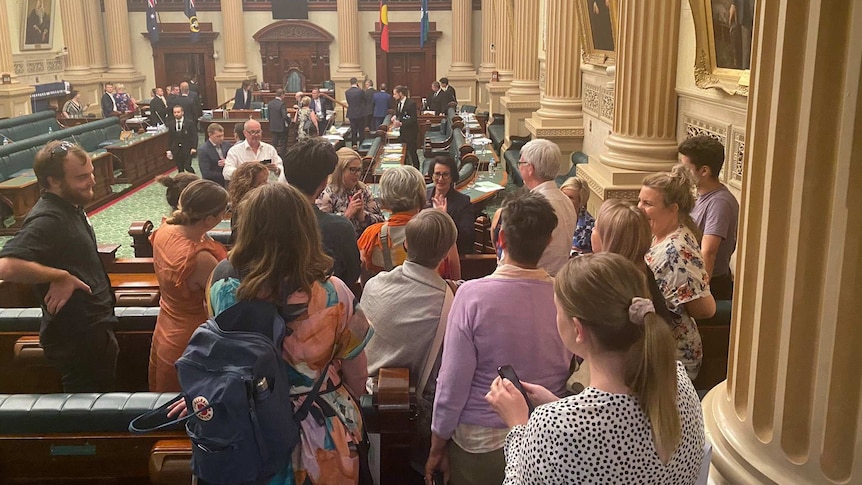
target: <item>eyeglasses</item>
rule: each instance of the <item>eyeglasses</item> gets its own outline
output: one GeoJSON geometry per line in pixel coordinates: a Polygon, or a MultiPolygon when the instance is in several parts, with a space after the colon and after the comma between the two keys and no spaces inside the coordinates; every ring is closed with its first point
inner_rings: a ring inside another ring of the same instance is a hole
{"type": "Polygon", "coordinates": [[[57,145],[51,152],[51,158],[54,158],[56,156],[63,159],[74,146],[74,144],[68,141],[64,141],[57,145]]]}
{"type": "Polygon", "coordinates": [[[451,177],[451,173],[443,173],[435,172],[432,174],[432,178],[439,179],[447,179],[451,177]]]}
{"type": "Polygon", "coordinates": [[[348,169],[351,174],[359,174],[362,170],[362,168],[360,167],[349,167],[348,169]]]}
{"type": "Polygon", "coordinates": [[[246,133],[251,136],[258,136],[262,134],[262,131],[260,130],[247,130],[246,133]]]}

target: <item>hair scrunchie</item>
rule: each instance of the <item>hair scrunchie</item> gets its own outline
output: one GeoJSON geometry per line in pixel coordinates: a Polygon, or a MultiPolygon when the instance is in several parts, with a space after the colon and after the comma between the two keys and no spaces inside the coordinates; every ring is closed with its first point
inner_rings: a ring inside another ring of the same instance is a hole
{"type": "Polygon", "coordinates": [[[652,300],[640,297],[633,298],[629,307],[629,320],[636,325],[643,325],[645,317],[648,313],[655,313],[655,308],[652,300]]]}

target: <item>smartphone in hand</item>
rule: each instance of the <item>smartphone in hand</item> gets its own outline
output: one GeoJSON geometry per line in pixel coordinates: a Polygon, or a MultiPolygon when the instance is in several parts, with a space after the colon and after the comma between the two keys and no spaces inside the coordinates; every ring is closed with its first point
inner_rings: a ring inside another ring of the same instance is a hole
{"type": "Polygon", "coordinates": [[[261,161],[262,164],[267,165],[272,163],[272,159],[266,159],[261,161]]]}
{"type": "Polygon", "coordinates": [[[527,395],[515,371],[511,365],[499,366],[497,370],[500,377],[509,380],[522,394],[528,406],[529,412],[532,413],[535,407],[527,395]]]}

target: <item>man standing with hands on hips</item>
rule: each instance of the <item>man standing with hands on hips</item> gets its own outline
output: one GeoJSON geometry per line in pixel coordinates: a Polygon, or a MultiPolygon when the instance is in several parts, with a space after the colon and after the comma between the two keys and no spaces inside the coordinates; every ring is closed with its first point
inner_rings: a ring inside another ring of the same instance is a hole
{"type": "Polygon", "coordinates": [[[42,300],[41,309],[40,344],[49,363],[60,372],[64,392],[105,392],[113,390],[118,347],[113,328],[117,322],[114,312],[115,303],[110,281],[99,258],[94,231],[83,208],[93,200],[95,182],[93,165],[87,152],[80,147],[68,142],[53,141],[37,152],[34,162],[34,170],[42,195],[24,221],[20,231],[0,250],[0,279],[13,282],[34,285],[42,300]]]}

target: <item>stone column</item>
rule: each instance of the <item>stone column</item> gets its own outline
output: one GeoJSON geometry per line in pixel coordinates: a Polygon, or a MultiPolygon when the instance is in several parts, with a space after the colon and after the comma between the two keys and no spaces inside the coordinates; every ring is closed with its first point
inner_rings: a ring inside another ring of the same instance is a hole
{"type": "Polygon", "coordinates": [[[619,5],[619,31],[616,55],[614,90],[613,133],[606,139],[607,152],[584,167],[579,167],[578,174],[586,179],[594,194],[590,203],[599,204],[608,198],[635,198],[645,174],[670,169],[677,161],[676,116],[676,72],[679,43],[680,0],[620,0],[619,5]]]}
{"type": "Polygon", "coordinates": [[[89,50],[87,43],[87,34],[85,18],[81,13],[84,9],[84,2],[80,0],[67,0],[56,3],[59,5],[63,28],[65,46],[68,51],[65,61],[66,62],[65,71],[67,80],[91,75],[89,50]]]}
{"type": "MultiPolygon", "coordinates": [[[[0,31],[0,74],[9,73],[12,77],[12,84],[0,85],[0,117],[12,117],[30,113],[31,109],[29,96],[34,92],[34,87],[20,83],[16,78],[14,70],[14,62],[11,48],[12,44],[11,32],[7,28],[0,31]]],[[[0,25],[9,26],[9,20],[7,0],[0,0],[0,25]]]]}
{"type": "MultiPolygon", "coordinates": [[[[115,84],[122,83],[129,94],[136,99],[142,99],[149,96],[149,91],[145,97],[142,84],[146,77],[136,70],[132,60],[130,44],[131,44],[128,9],[126,0],[104,0],[105,10],[105,24],[107,28],[107,34],[105,38],[107,50],[108,70],[106,74],[107,80],[115,84]]],[[[90,41],[99,42],[101,37],[90,41]]]]}
{"type": "Polygon", "coordinates": [[[706,434],[713,447],[710,483],[826,484],[862,483],[862,420],[862,381],[859,374],[862,361],[858,303],[862,282],[862,206],[855,191],[862,181],[862,124],[862,13],[856,0],[836,0],[826,3],[785,0],[758,0],[744,163],[744,175],[731,340],[727,380],[713,389],[703,401],[706,434]]]}
{"type": "Polygon", "coordinates": [[[471,0],[452,0],[452,64],[446,76],[451,84],[456,90],[459,105],[478,105],[476,73],[472,57],[472,19],[473,13],[471,0]]]}
{"type": "MultiPolygon", "coordinates": [[[[350,87],[349,79],[355,77],[361,81],[365,76],[360,66],[359,45],[359,19],[358,0],[337,0],[337,12],[339,61],[335,73],[332,77],[335,84],[335,91],[332,96],[336,99],[343,100],[345,91],[350,87]]],[[[336,110],[339,116],[342,110],[336,110]]]]}
{"type": "MultiPolygon", "coordinates": [[[[584,134],[581,93],[580,46],[581,42],[576,3],[567,0],[547,0],[547,39],[546,64],[544,90],[540,102],[541,108],[525,121],[526,128],[534,138],[550,139],[559,145],[564,154],[582,150],[584,134]]],[[[560,168],[563,174],[570,169],[567,163],[560,168]]]]}
{"type": "Polygon", "coordinates": [[[491,113],[504,113],[500,100],[510,86],[513,76],[513,62],[514,58],[513,49],[514,23],[513,19],[514,13],[512,0],[494,0],[494,8],[495,26],[494,30],[496,66],[498,74],[498,81],[491,81],[487,86],[491,113]]]}
{"type": "Polygon", "coordinates": [[[495,31],[497,27],[495,24],[495,9],[494,0],[482,0],[481,10],[482,22],[481,21],[482,29],[481,40],[482,44],[481,59],[477,76],[477,80],[479,84],[478,95],[479,111],[490,110],[490,100],[488,96],[487,86],[491,79],[492,74],[496,67],[495,57],[496,45],[492,46],[495,42],[495,31]]]}
{"type": "Polygon", "coordinates": [[[215,79],[217,88],[218,104],[222,103],[234,96],[236,90],[244,80],[256,80],[256,75],[249,71],[245,51],[245,45],[252,40],[245,35],[242,0],[221,0],[222,35],[224,54],[224,64],[221,72],[216,75],[215,79]]]}
{"type": "Polygon", "coordinates": [[[88,45],[88,49],[91,63],[90,65],[92,72],[106,72],[107,66],[105,32],[100,2],[99,0],[86,0],[85,7],[85,21],[89,35],[86,36],[88,45]]]}
{"type": "Polygon", "coordinates": [[[506,116],[506,140],[510,142],[512,135],[525,136],[529,133],[525,126],[524,120],[540,107],[538,44],[539,36],[539,14],[538,3],[533,0],[515,0],[514,19],[514,29],[513,48],[514,62],[513,79],[506,95],[500,99],[506,116]]]}

